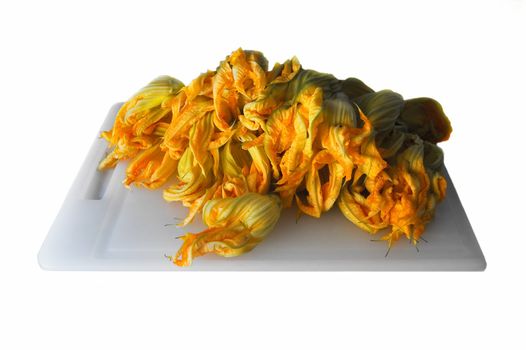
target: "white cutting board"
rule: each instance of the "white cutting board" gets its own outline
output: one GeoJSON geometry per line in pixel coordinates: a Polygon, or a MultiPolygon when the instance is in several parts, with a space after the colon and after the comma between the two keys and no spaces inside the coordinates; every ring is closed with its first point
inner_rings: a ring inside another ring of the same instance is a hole
{"type": "MultiPolygon", "coordinates": [[[[107,151],[107,142],[97,137],[58,214],[38,255],[39,264],[43,269],[56,270],[168,270],[173,271],[208,270],[485,270],[486,262],[451,180],[446,172],[448,186],[446,199],[438,205],[435,218],[427,227],[418,250],[405,239],[396,242],[386,257],[387,243],[370,241],[382,235],[372,236],[357,228],[340,213],[337,206],[317,220],[304,215],[296,224],[296,207],[285,210],[273,232],[251,252],[235,258],[228,258],[212,255],[197,258],[190,267],[181,268],[172,264],[164,255],[174,255],[182,241],[174,238],[186,232],[198,232],[205,228],[200,217],[183,229],[174,225],[164,226],[176,221],[173,217],[184,218],[188,210],[178,203],[168,203],[163,200],[161,190],[151,191],[134,187],[127,189],[122,185],[126,164],[119,164],[116,169],[103,172],[97,171],[97,165],[107,151]]],[[[111,129],[116,113],[122,104],[116,104],[111,109],[101,129],[106,130],[111,129]]]]}

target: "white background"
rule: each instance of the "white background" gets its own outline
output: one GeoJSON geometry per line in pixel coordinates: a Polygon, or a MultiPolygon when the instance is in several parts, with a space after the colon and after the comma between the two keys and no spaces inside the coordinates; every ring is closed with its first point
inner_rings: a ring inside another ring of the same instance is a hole
{"type": "Polygon", "coordinates": [[[0,79],[2,240],[0,244],[0,349],[206,348],[263,349],[276,348],[402,348],[406,349],[481,348],[524,349],[525,287],[519,283],[524,279],[526,198],[524,164],[525,138],[525,61],[526,5],[522,1],[408,3],[399,1],[353,3],[324,1],[313,2],[259,1],[249,4],[220,1],[215,3],[150,1],[95,4],[51,1],[0,3],[0,79]],[[126,99],[157,75],[170,74],[186,83],[207,69],[215,69],[219,61],[238,47],[263,51],[271,64],[297,55],[304,67],[334,74],[337,78],[358,77],[375,89],[391,88],[406,97],[431,96],[441,102],[453,125],[454,133],[444,147],[448,168],[489,265],[483,273],[153,273],[47,272],[40,270],[35,256],[110,105],[126,99]]]}

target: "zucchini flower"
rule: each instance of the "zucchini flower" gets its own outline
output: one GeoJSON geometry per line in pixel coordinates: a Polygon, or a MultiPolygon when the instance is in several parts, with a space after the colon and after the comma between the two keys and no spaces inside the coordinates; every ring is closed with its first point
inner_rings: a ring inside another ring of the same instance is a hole
{"type": "MultiPolygon", "coordinates": [[[[168,151],[172,158],[179,160],[192,140],[191,136],[195,134],[201,136],[200,132],[204,132],[204,136],[211,132],[208,120],[204,121],[208,124],[204,127],[208,130],[202,130],[200,125],[196,130],[195,124],[200,122],[203,119],[209,119],[209,114],[213,111],[212,88],[212,83],[214,72],[207,71],[192,81],[189,85],[181,89],[180,93],[172,100],[169,106],[172,112],[172,118],[163,138],[163,145],[168,151]]],[[[195,140],[193,142],[200,142],[195,140]]]]}
{"type": "Polygon", "coordinates": [[[308,204],[304,204],[299,195],[296,195],[296,202],[301,212],[314,217],[319,218],[323,212],[330,210],[339,195],[344,176],[344,169],[332,156],[328,151],[324,150],[317,153],[312,160],[311,166],[305,180],[306,183],[307,197],[306,197],[308,204]],[[321,171],[326,169],[326,173],[321,171]]]}
{"type": "Polygon", "coordinates": [[[264,151],[264,148],[262,144],[263,138],[257,138],[252,132],[247,132],[239,136],[239,140],[243,142],[243,149],[247,150],[251,158],[251,163],[247,180],[249,191],[262,194],[266,194],[269,190],[271,177],[271,167],[267,156],[264,151]]]}
{"type": "Polygon", "coordinates": [[[190,208],[189,215],[179,224],[182,226],[188,224],[202,208],[205,203],[214,196],[218,183],[212,175],[212,157],[210,156],[205,163],[205,172],[196,161],[191,148],[188,148],[179,161],[177,169],[177,175],[178,181],[163,191],[163,198],[167,201],[181,201],[183,205],[190,208]]]}
{"type": "Polygon", "coordinates": [[[258,97],[265,87],[267,82],[266,76],[267,62],[266,58],[260,53],[255,51],[245,51],[238,49],[231,54],[227,59],[221,62],[217,70],[213,80],[213,97],[215,113],[214,123],[217,128],[223,131],[228,129],[234,120],[238,118],[241,114],[243,107],[246,103],[251,102],[258,97]]]}
{"type": "Polygon", "coordinates": [[[243,150],[240,143],[230,141],[225,144],[221,151],[220,156],[221,167],[224,175],[222,186],[222,197],[237,197],[249,192],[247,178],[250,171],[251,161],[250,154],[245,150],[243,150]]]}
{"type": "Polygon", "coordinates": [[[305,88],[297,95],[294,107],[296,111],[294,120],[295,134],[291,144],[290,148],[283,153],[280,164],[281,177],[277,182],[277,186],[276,191],[280,193],[285,207],[289,207],[295,195],[296,191],[303,181],[304,177],[311,167],[311,163],[315,152],[315,144],[319,126],[323,121],[321,114],[323,99],[323,90],[315,85],[310,85],[305,88]]]}
{"type": "Polygon", "coordinates": [[[118,113],[114,124],[111,130],[102,132],[101,136],[108,141],[110,145],[114,147],[112,151],[103,159],[99,165],[99,170],[104,170],[115,166],[119,160],[129,159],[133,157],[141,150],[148,149],[158,142],[164,133],[166,121],[171,115],[171,111],[170,104],[184,85],[179,80],[166,76],[160,76],[142,89],[121,107],[118,113]]]}
{"type": "Polygon", "coordinates": [[[384,90],[376,92],[372,92],[361,96],[352,102],[356,103],[366,116],[371,123],[374,129],[378,134],[393,129],[395,123],[399,117],[403,106],[404,106],[404,101],[401,95],[389,90],[384,90]]]}
{"type": "Polygon", "coordinates": [[[198,234],[188,233],[181,237],[183,244],[174,257],[169,257],[177,266],[187,266],[191,264],[194,258],[210,253],[214,253],[226,257],[233,257],[250,251],[272,231],[279,218],[281,210],[281,203],[279,197],[275,195],[263,195],[255,193],[247,193],[239,197],[208,200],[203,209],[203,221],[209,228],[198,234]]]}
{"type": "Polygon", "coordinates": [[[170,151],[176,159],[181,156],[184,151],[186,145],[188,145],[189,133],[193,126],[210,113],[214,109],[213,100],[205,96],[200,95],[192,100],[186,100],[184,103],[180,102],[172,106],[172,112],[173,116],[170,124],[164,136],[163,142],[163,146],[170,150],[170,151]]]}
{"type": "Polygon", "coordinates": [[[422,140],[436,143],[448,140],[452,131],[451,125],[449,120],[445,114],[440,103],[430,98],[418,98],[405,101],[399,120],[406,127],[408,131],[419,136],[422,140]]]}
{"type": "Polygon", "coordinates": [[[177,161],[170,157],[170,155],[161,149],[160,144],[157,144],[152,147],[143,151],[131,161],[126,170],[126,178],[123,182],[127,187],[134,182],[137,186],[142,186],[149,189],[156,189],[163,185],[177,169],[177,161]]]}
{"type": "Polygon", "coordinates": [[[344,216],[351,221],[357,226],[370,233],[375,233],[379,230],[387,227],[390,210],[392,206],[391,193],[389,186],[390,179],[384,170],[388,165],[381,157],[375,143],[374,138],[370,137],[362,145],[360,154],[357,161],[357,165],[353,174],[353,178],[342,187],[338,203],[340,209],[344,216]]]}
{"type": "Polygon", "coordinates": [[[272,70],[268,72],[267,77],[267,81],[271,84],[277,84],[289,82],[291,80],[296,76],[301,69],[301,65],[299,61],[295,56],[290,60],[288,60],[281,64],[276,63],[272,70]]]}
{"type": "Polygon", "coordinates": [[[387,240],[390,248],[393,241],[397,241],[402,234],[414,244],[416,244],[428,221],[424,214],[428,203],[428,194],[431,186],[430,179],[424,166],[424,147],[421,139],[415,137],[415,144],[409,147],[397,156],[397,164],[388,171],[392,179],[393,187],[392,193],[394,201],[394,205],[391,209],[389,217],[389,223],[392,227],[391,232],[381,237],[381,240],[387,240]]]}

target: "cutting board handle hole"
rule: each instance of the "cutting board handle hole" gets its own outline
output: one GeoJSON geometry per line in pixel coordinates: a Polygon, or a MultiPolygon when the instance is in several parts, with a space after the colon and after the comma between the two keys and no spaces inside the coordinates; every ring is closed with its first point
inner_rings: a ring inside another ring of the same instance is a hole
{"type": "Polygon", "coordinates": [[[104,196],[114,172],[114,169],[110,169],[102,171],[96,169],[91,177],[91,181],[89,181],[85,191],[84,198],[90,200],[101,200],[104,196]]]}

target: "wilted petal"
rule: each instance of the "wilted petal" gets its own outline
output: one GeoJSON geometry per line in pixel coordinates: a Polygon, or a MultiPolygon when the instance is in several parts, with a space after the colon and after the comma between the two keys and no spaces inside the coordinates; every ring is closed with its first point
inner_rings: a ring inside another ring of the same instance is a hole
{"type": "Polygon", "coordinates": [[[315,217],[320,217],[321,213],[325,212],[331,209],[334,203],[338,197],[342,186],[344,175],[343,167],[335,161],[331,154],[325,150],[317,153],[313,158],[311,168],[306,176],[307,204],[304,204],[300,197],[296,195],[296,202],[300,210],[306,214],[315,217]]]}
{"type": "Polygon", "coordinates": [[[186,101],[186,103],[177,116],[175,114],[170,125],[165,134],[164,144],[169,148],[171,148],[171,142],[175,139],[184,137],[188,137],[188,133],[193,125],[210,112],[214,110],[213,100],[204,96],[199,96],[191,101],[186,101]]]}
{"type": "Polygon", "coordinates": [[[367,202],[367,198],[359,192],[349,190],[350,184],[348,184],[342,187],[338,201],[338,205],[341,211],[347,219],[354,223],[358,227],[368,232],[373,234],[384,228],[388,227],[388,223],[382,220],[378,220],[380,211],[380,208],[376,207],[371,207],[367,202]]]}
{"type": "Polygon", "coordinates": [[[275,111],[269,118],[266,124],[266,131],[264,134],[264,148],[272,166],[274,179],[278,179],[280,175],[279,166],[282,153],[289,149],[291,146],[295,136],[294,121],[295,110],[294,106],[289,108],[282,108],[275,111]]]}
{"type": "Polygon", "coordinates": [[[220,130],[224,130],[228,129],[233,119],[237,117],[240,113],[238,107],[237,92],[234,86],[234,79],[231,65],[229,64],[228,59],[220,63],[213,80],[213,104],[215,109],[214,122],[215,126],[220,130]]]}
{"type": "Polygon", "coordinates": [[[142,186],[151,189],[156,189],[163,185],[175,171],[177,167],[177,161],[171,158],[168,153],[162,151],[160,145],[158,144],[141,152],[128,166],[126,170],[126,178],[123,183],[127,186],[133,183],[138,186],[142,186]]]}
{"type": "Polygon", "coordinates": [[[208,112],[207,114],[191,127],[189,134],[189,145],[193,153],[195,160],[201,168],[204,175],[208,171],[206,163],[210,161],[210,155],[208,151],[209,144],[214,130],[212,120],[212,112],[208,112]]]}
{"type": "MultiPolygon", "coordinates": [[[[262,194],[266,194],[269,190],[271,177],[271,168],[269,160],[264,151],[263,145],[251,146],[247,149],[252,159],[251,166],[247,178],[249,189],[250,191],[262,194]]],[[[252,134],[247,132],[247,133],[239,137],[243,143],[252,142],[257,138],[252,134]]]]}
{"type": "Polygon", "coordinates": [[[233,81],[233,85],[237,92],[250,100],[256,98],[266,86],[266,73],[264,69],[260,64],[261,63],[266,66],[266,60],[261,54],[254,51],[248,53],[240,49],[232,53],[228,60],[232,67],[233,81]]]}
{"type": "Polygon", "coordinates": [[[276,64],[273,69],[273,70],[269,72],[267,80],[271,84],[277,84],[289,82],[291,80],[296,76],[301,69],[301,65],[299,61],[295,56],[290,60],[288,60],[282,64],[276,64]]]}
{"type": "Polygon", "coordinates": [[[223,172],[224,176],[222,183],[222,197],[237,197],[248,192],[249,188],[247,180],[251,163],[251,158],[248,151],[243,150],[240,143],[229,141],[222,149],[220,155],[221,168],[223,172]]]}

